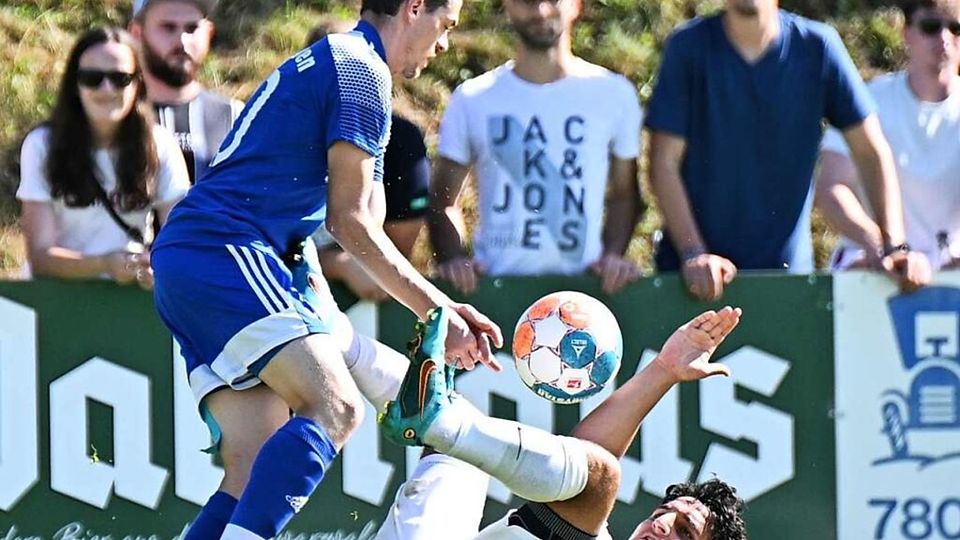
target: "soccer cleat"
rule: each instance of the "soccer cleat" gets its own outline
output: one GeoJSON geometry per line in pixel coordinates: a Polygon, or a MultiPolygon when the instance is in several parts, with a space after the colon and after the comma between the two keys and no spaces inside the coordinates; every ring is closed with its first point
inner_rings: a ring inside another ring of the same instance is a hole
{"type": "Polygon", "coordinates": [[[449,389],[447,384],[444,346],[447,333],[448,316],[444,308],[436,308],[430,312],[426,322],[418,322],[415,336],[408,345],[409,367],[402,383],[396,400],[388,403],[385,413],[379,416],[378,420],[386,437],[394,443],[405,446],[425,446],[422,437],[442,409],[450,404],[449,389]]]}

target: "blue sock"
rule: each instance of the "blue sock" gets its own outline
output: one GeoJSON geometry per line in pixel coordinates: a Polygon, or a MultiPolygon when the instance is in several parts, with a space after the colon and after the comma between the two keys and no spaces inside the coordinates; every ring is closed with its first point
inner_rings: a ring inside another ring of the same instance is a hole
{"type": "Polygon", "coordinates": [[[275,537],[302,507],[320,482],[336,455],[335,447],[324,429],[315,421],[300,417],[293,417],[264,443],[254,463],[249,481],[229,523],[266,539],[275,537]]]}
{"type": "Polygon", "coordinates": [[[234,497],[222,491],[217,491],[206,503],[181,540],[216,540],[220,538],[238,502],[234,497]]]}

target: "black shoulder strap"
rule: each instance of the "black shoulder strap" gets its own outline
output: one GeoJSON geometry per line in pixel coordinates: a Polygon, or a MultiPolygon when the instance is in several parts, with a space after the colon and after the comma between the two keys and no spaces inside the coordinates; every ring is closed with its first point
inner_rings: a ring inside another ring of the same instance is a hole
{"type": "Polygon", "coordinates": [[[139,229],[129,224],[123,220],[115,208],[112,202],[102,186],[99,182],[94,182],[95,186],[96,194],[98,201],[102,204],[116,224],[122,229],[131,240],[138,243],[143,244],[144,240],[143,232],[139,229]]]}

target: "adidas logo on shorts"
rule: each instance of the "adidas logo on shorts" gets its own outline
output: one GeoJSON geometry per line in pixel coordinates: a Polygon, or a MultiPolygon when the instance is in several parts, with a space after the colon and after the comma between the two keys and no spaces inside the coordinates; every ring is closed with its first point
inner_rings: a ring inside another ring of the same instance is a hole
{"type": "Polygon", "coordinates": [[[308,497],[304,496],[291,496],[287,495],[289,496],[285,496],[285,500],[290,504],[295,513],[299,513],[308,501],[308,497]]]}

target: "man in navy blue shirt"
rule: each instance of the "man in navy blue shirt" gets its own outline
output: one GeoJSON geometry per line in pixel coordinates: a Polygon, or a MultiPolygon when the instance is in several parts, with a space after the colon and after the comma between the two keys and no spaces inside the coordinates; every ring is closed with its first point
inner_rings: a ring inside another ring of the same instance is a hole
{"type": "Polygon", "coordinates": [[[446,325],[447,361],[469,368],[480,362],[498,370],[487,338],[499,347],[502,340],[499,328],[470,306],[453,302],[412,268],[388,238],[370,209],[382,201],[383,158],[390,126],[392,77],[415,78],[433,57],[448,48],[447,34],[457,23],[463,0],[362,0],[361,20],[352,32],[332,35],[301,51],[277,68],[252,96],[203,177],[175,209],[154,245],[155,299],[159,314],[180,344],[192,388],[212,434],[218,435],[226,473],[219,490],[208,502],[185,538],[272,539],[302,508],[361,419],[363,408],[357,386],[344,362],[344,348],[331,334],[337,310],[329,296],[302,294],[284,258],[325,222],[334,238],[376,278],[380,286],[422,319],[439,306],[453,315],[446,325]]]}
{"type": "Polygon", "coordinates": [[[655,259],[660,271],[681,271],[690,293],[701,300],[716,300],[740,269],[775,269],[804,274],[813,270],[810,230],[811,182],[825,120],[844,133],[859,169],[884,236],[883,266],[907,285],[916,277],[905,244],[900,194],[892,155],[875,114],[873,102],[834,28],[779,10],[777,0],[726,0],[726,9],[716,16],[695,19],[677,30],[667,44],[645,124],[651,132],[650,157],[652,186],[664,216],[665,234],[655,259]]]}

